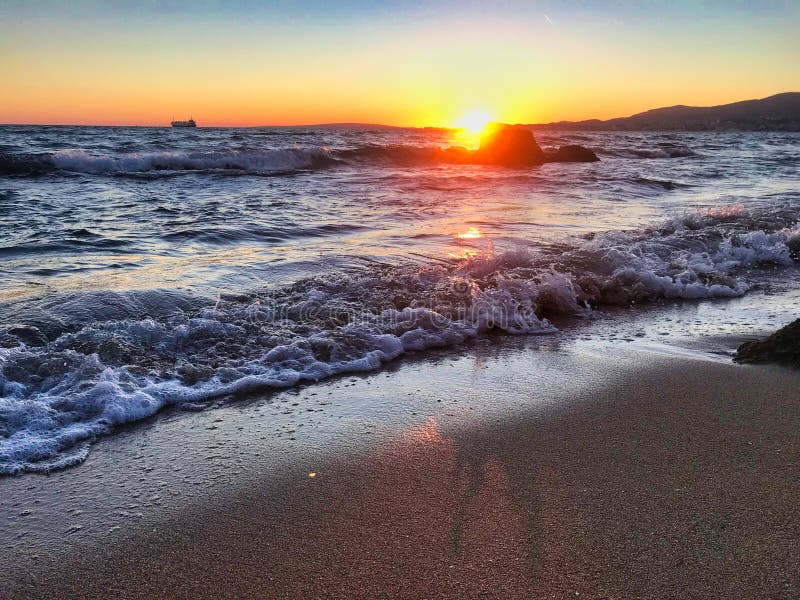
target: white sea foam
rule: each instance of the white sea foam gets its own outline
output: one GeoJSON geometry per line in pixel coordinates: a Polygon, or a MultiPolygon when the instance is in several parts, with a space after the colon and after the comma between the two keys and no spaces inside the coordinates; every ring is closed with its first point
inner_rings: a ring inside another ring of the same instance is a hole
{"type": "Polygon", "coordinates": [[[155,152],[120,154],[99,154],[78,149],[58,151],[51,156],[52,163],[58,168],[67,171],[96,174],[111,173],[142,173],[152,171],[192,171],[227,170],[260,173],[280,172],[311,168],[331,160],[328,153],[323,149],[306,150],[296,149],[286,149],[239,152],[228,151],[222,152],[189,153],[183,152],[155,152]]]}
{"type": "Polygon", "coordinates": [[[211,400],[311,382],[344,373],[371,371],[407,352],[456,345],[494,330],[515,334],[548,334],[556,331],[546,315],[586,313],[593,305],[635,303],[663,298],[704,299],[742,296],[748,289],[745,270],[764,265],[790,266],[800,238],[800,227],[735,206],[698,212],[636,231],[603,233],[566,245],[555,255],[525,249],[481,255],[456,265],[403,266],[347,274],[331,273],[267,293],[256,291],[251,299],[222,299],[206,308],[170,316],[80,322],[44,345],[34,345],[37,336],[19,337],[32,329],[6,328],[0,336],[0,396],[0,473],[52,470],[82,461],[92,440],[122,424],[146,418],[168,406],[199,407],[211,400]]]}

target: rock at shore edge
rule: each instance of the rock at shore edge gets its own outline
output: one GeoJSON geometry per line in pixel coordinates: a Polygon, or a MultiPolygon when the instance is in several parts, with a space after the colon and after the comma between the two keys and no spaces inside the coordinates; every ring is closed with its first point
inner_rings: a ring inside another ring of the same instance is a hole
{"type": "Polygon", "coordinates": [[[775,363],[800,369],[800,319],[798,319],[763,340],[747,342],[738,347],[734,360],[741,363],[775,363]]]}

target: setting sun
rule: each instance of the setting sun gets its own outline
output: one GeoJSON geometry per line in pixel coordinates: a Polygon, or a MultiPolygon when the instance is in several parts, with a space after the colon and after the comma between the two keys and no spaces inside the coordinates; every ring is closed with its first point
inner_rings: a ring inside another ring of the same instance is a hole
{"type": "Polygon", "coordinates": [[[487,125],[495,119],[493,117],[489,112],[481,110],[473,110],[463,115],[457,122],[456,127],[475,134],[483,132],[487,125]]]}

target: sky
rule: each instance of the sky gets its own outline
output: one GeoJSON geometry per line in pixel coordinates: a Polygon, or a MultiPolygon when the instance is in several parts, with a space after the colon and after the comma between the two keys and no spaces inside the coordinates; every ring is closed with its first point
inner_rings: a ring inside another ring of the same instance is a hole
{"type": "Polygon", "coordinates": [[[499,121],[527,123],[625,116],[656,107],[678,104],[713,105],[800,89],[800,0],[784,1],[549,1],[367,1],[143,0],[131,3],[118,0],[26,1],[0,0],[0,123],[166,125],[173,118],[194,117],[201,126],[289,125],[340,122],[362,122],[412,126],[454,126],[465,114],[477,111],[499,121]]]}

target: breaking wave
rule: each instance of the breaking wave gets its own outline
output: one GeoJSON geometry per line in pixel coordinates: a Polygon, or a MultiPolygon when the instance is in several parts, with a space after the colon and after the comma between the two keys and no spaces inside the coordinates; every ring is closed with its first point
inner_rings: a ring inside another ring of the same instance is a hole
{"type": "Polygon", "coordinates": [[[4,153],[0,152],[0,176],[5,175],[35,175],[48,173],[55,170],[55,166],[50,158],[51,154],[19,153],[4,153]]]}
{"type": "MultiPolygon", "coordinates": [[[[126,175],[147,174],[163,176],[173,174],[199,172],[216,172],[228,174],[254,174],[277,175],[324,168],[343,163],[354,162],[400,166],[414,166],[442,163],[441,147],[437,146],[420,146],[396,144],[374,144],[347,149],[332,150],[327,148],[292,148],[237,151],[227,150],[212,152],[166,151],[118,153],[91,152],[83,149],[66,149],[51,153],[0,153],[0,175],[40,175],[54,172],[79,173],[98,175],[126,175]]],[[[695,152],[686,147],[648,149],[614,148],[593,148],[600,155],[625,158],[672,158],[696,156],[695,152]]]]}
{"type": "Polygon", "coordinates": [[[325,167],[335,162],[328,151],[321,149],[306,150],[296,149],[287,149],[237,152],[233,151],[196,153],[176,152],[148,152],[113,154],[92,153],[80,149],[76,150],[64,150],[49,154],[0,155],[0,174],[36,174],[60,171],[94,174],[131,174],[153,172],[161,172],[202,171],[207,172],[220,171],[256,174],[284,173],[325,167]]]}
{"type": "Polygon", "coordinates": [[[392,145],[369,145],[364,147],[334,151],[324,148],[302,149],[283,149],[252,151],[228,151],[195,153],[172,151],[117,153],[100,153],[77,149],[60,150],[54,153],[30,154],[0,154],[0,175],[38,175],[54,172],[81,173],[99,175],[127,175],[144,174],[167,175],[185,172],[219,172],[229,174],[283,174],[325,168],[343,162],[355,161],[377,164],[383,163],[410,166],[440,162],[436,147],[392,145]]]}
{"type": "Polygon", "coordinates": [[[287,172],[324,166],[331,163],[330,155],[324,150],[279,149],[254,152],[213,152],[197,154],[190,154],[175,152],[140,153],[106,156],[91,155],[82,150],[58,152],[51,157],[55,167],[63,170],[90,173],[123,173],[157,171],[212,171],[219,170],[255,173],[287,172]]]}
{"type": "Polygon", "coordinates": [[[513,334],[550,334],[557,331],[548,318],[558,314],[585,315],[597,306],[634,304],[666,298],[697,299],[741,296],[749,289],[749,278],[760,265],[791,266],[800,256],[800,229],[796,207],[750,210],[739,205],[693,213],[636,231],[600,233],[564,242],[556,251],[525,247],[499,254],[489,253],[467,260],[425,265],[385,266],[357,272],[337,272],[300,281],[292,285],[206,301],[150,292],[135,298],[107,292],[52,298],[36,317],[8,310],[19,322],[0,325],[0,474],[59,469],[83,461],[92,441],[120,425],[149,417],[168,406],[196,410],[215,400],[316,381],[339,374],[371,371],[407,352],[452,346],[497,331],[513,334]]]}

